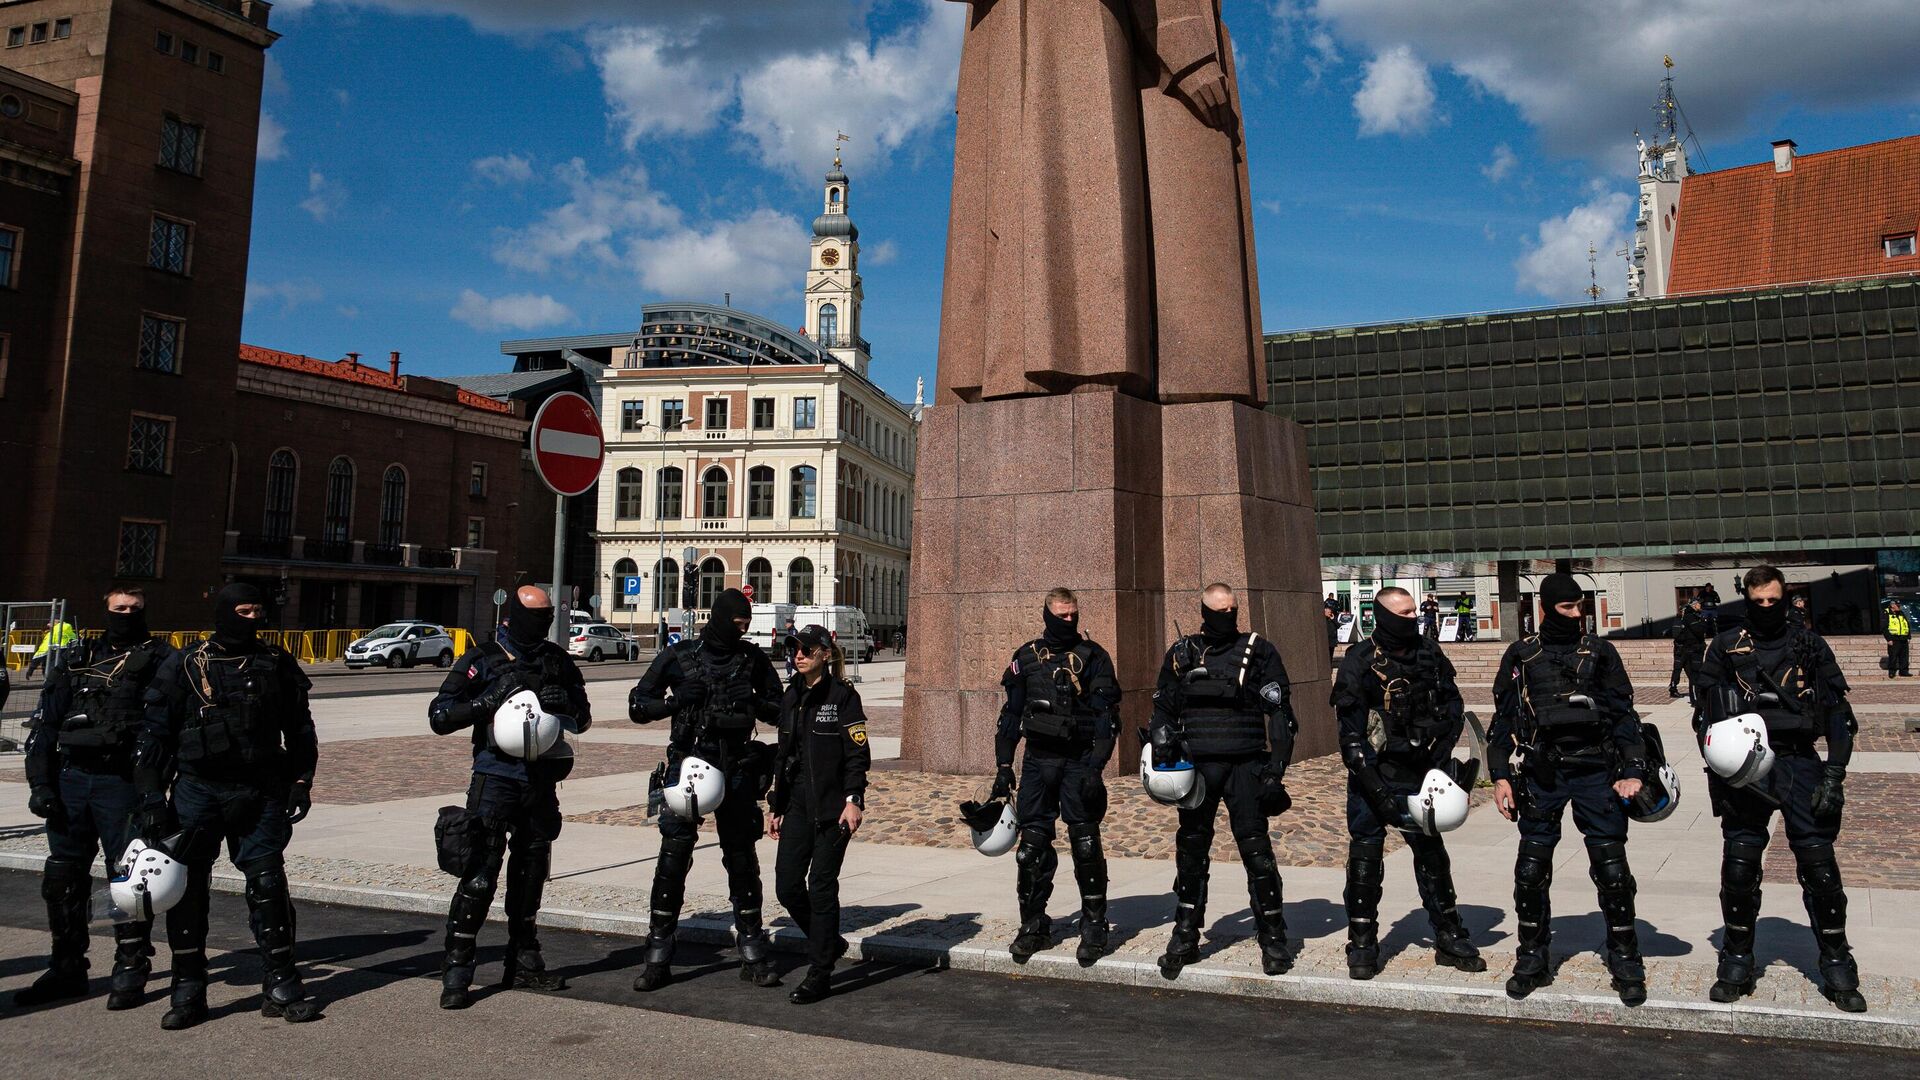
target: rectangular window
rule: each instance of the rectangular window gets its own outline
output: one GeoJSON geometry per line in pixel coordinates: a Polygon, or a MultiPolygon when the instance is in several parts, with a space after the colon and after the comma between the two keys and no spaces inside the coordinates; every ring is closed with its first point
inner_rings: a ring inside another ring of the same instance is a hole
{"type": "Polygon", "coordinates": [[[485,522],[483,517],[469,517],[467,525],[466,547],[472,549],[479,549],[484,547],[485,533],[485,522]]]}
{"type": "Polygon", "coordinates": [[[163,568],[165,524],[158,522],[121,520],[116,565],[117,575],[123,578],[159,578],[163,568]]]}
{"type": "Polygon", "coordinates": [[[671,431],[677,430],[685,424],[684,403],[681,399],[667,399],[662,402],[661,409],[661,423],[664,430],[671,431]]]}
{"type": "Polygon", "coordinates": [[[45,23],[39,23],[32,26],[31,37],[31,43],[43,43],[49,39],[49,24],[45,23]]]}
{"type": "Polygon", "coordinates": [[[621,432],[637,432],[643,430],[645,417],[644,400],[627,400],[621,402],[621,432]]]}
{"type": "Polygon", "coordinates": [[[817,399],[813,397],[800,397],[795,399],[794,406],[794,429],[799,430],[811,430],[816,427],[817,419],[817,399]]]}
{"type": "Polygon", "coordinates": [[[64,40],[71,37],[72,25],[72,18],[63,18],[55,21],[53,25],[53,39],[58,40],[64,40]]]}
{"type": "Polygon", "coordinates": [[[729,427],[730,411],[730,400],[724,397],[709,397],[705,403],[705,430],[723,430],[729,427]]]}
{"type": "Polygon", "coordinates": [[[187,63],[198,64],[199,47],[193,42],[182,40],[180,48],[180,58],[187,63]]]}
{"type": "Polygon", "coordinates": [[[474,462],[471,467],[469,481],[469,495],[473,498],[485,498],[487,493],[488,467],[486,463],[474,462]]]}
{"type": "Polygon", "coordinates": [[[14,48],[23,46],[26,41],[26,26],[17,26],[8,29],[7,48],[14,48]]]}
{"type": "Polygon", "coordinates": [[[775,400],[770,398],[755,398],[752,405],[752,422],[754,430],[772,430],[775,424],[775,400]]]}
{"type": "Polygon", "coordinates": [[[1886,238],[1884,242],[1886,257],[1895,257],[1910,256],[1916,253],[1916,239],[1914,234],[1886,238]]]}
{"type": "Polygon", "coordinates": [[[127,464],[128,470],[155,475],[166,475],[170,473],[170,455],[173,426],[172,419],[144,414],[134,413],[130,422],[127,464]]]}
{"type": "Polygon", "coordinates": [[[224,55],[209,50],[206,62],[207,70],[215,74],[224,74],[225,64],[224,55]]]}
{"type": "Polygon", "coordinates": [[[155,46],[157,51],[167,55],[172,55],[174,50],[174,39],[172,35],[163,31],[157,33],[155,46]]]}
{"type": "Polygon", "coordinates": [[[173,116],[167,116],[164,120],[159,162],[163,167],[189,175],[199,175],[204,128],[200,125],[189,123],[173,116]]]}
{"type": "Polygon", "coordinates": [[[191,226],[186,223],[157,215],[153,219],[150,233],[149,266],[182,275],[188,273],[191,245],[191,226]]]}
{"type": "Polygon", "coordinates": [[[0,226],[0,288],[17,288],[17,277],[22,237],[21,229],[0,226]]]}
{"type": "Polygon", "coordinates": [[[179,372],[180,352],[184,335],[184,322],[155,315],[143,315],[137,362],[138,369],[173,374],[179,372]]]}

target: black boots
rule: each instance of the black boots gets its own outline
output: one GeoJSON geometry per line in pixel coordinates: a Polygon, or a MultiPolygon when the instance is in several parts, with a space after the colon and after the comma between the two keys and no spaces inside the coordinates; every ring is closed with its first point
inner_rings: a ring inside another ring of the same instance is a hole
{"type": "Polygon", "coordinates": [[[119,1011],[134,1008],[143,1003],[147,984],[151,973],[151,957],[155,954],[150,942],[152,922],[138,921],[115,925],[116,950],[107,1005],[108,1010],[119,1011]]]}
{"type": "Polygon", "coordinates": [[[1727,840],[1724,847],[1720,898],[1723,915],[1723,938],[1715,984],[1710,991],[1710,999],[1720,1003],[1731,1003],[1752,992],[1755,984],[1754,955],[1755,927],[1761,901],[1761,862],[1765,846],[1727,840]]]}
{"type": "Polygon", "coordinates": [[[1635,922],[1635,900],[1637,886],[1628,866],[1624,841],[1589,842],[1590,876],[1596,887],[1599,906],[1606,926],[1605,956],[1613,987],[1625,1004],[1631,1007],[1643,1004],[1647,997],[1645,968],[1640,953],[1635,922]]]}
{"type": "Polygon", "coordinates": [[[1248,879],[1250,905],[1257,931],[1263,972],[1268,976],[1285,974],[1293,964],[1284,921],[1282,883],[1269,837],[1263,832],[1255,836],[1239,838],[1237,842],[1248,879]]]}
{"type": "Polygon", "coordinates": [[[1069,837],[1076,879],[1081,895],[1080,941],[1076,951],[1076,959],[1083,967],[1092,965],[1107,952],[1109,927],[1107,920],[1107,867],[1096,824],[1085,823],[1069,826],[1069,837]]]}
{"type": "Polygon", "coordinates": [[[831,994],[831,971],[811,967],[804,979],[789,995],[789,1002],[798,1005],[806,1005],[816,1003],[831,994]]]}
{"type": "Polygon", "coordinates": [[[246,899],[249,904],[252,927],[264,968],[261,1015],[270,1018],[283,1018],[292,1023],[306,1022],[319,1018],[318,1004],[308,999],[294,961],[294,914],[284,872],[277,861],[263,866],[251,865],[242,868],[246,876],[246,899]]]}
{"type": "Polygon", "coordinates": [[[1184,869],[1176,876],[1174,888],[1177,904],[1173,927],[1167,948],[1157,963],[1164,978],[1175,979],[1182,968],[1199,960],[1199,939],[1205,915],[1209,877],[1204,870],[1197,873],[1184,869]]]}
{"type": "Polygon", "coordinates": [[[1516,962],[1505,988],[1509,996],[1520,999],[1553,981],[1548,945],[1551,940],[1549,890],[1552,878],[1552,845],[1524,838],[1519,845],[1515,874],[1514,910],[1518,926],[1516,962]]]}
{"type": "Polygon", "coordinates": [[[1034,954],[1051,946],[1051,921],[1045,910],[1051,894],[1058,857],[1047,834],[1037,830],[1022,830],[1016,852],[1016,891],[1022,921],[1020,930],[1009,946],[1010,955],[1017,963],[1024,963],[1034,954]]]}
{"type": "Polygon", "coordinates": [[[1858,1013],[1866,1011],[1866,1001],[1859,991],[1859,975],[1846,935],[1847,900],[1831,845],[1795,850],[1804,903],[1819,946],[1822,995],[1843,1011],[1858,1013]]]}
{"type": "Polygon", "coordinates": [[[666,985],[671,979],[670,965],[674,952],[674,937],[684,896],[684,883],[690,868],[696,837],[688,835],[662,837],[650,901],[650,928],[642,971],[634,980],[633,989],[639,992],[652,992],[666,985]]]}
{"type": "Polygon", "coordinates": [[[1384,875],[1383,854],[1385,841],[1377,840],[1350,839],[1346,874],[1346,884],[1343,896],[1348,926],[1347,960],[1350,979],[1363,981],[1373,979],[1379,972],[1378,911],[1384,875]]]}
{"type": "Polygon", "coordinates": [[[1450,859],[1441,841],[1433,836],[1409,839],[1412,847],[1415,879],[1435,937],[1435,964],[1470,973],[1485,972],[1487,964],[1473,944],[1457,912],[1457,897],[1451,877],[1450,859]]]}
{"type": "Polygon", "coordinates": [[[32,985],[14,994],[16,1006],[29,1007],[84,996],[88,988],[88,935],[90,865],[50,857],[46,862],[41,886],[52,940],[49,967],[32,985]]]}
{"type": "Polygon", "coordinates": [[[762,916],[763,892],[757,856],[750,837],[744,844],[730,844],[723,833],[721,843],[723,864],[728,876],[730,900],[734,913],[737,947],[741,961],[740,980],[761,987],[780,986],[781,979],[771,959],[769,939],[764,930],[762,916]]]}
{"type": "Polygon", "coordinates": [[[171,998],[169,1008],[162,1018],[161,1027],[165,1030],[184,1030],[198,1025],[206,1020],[208,1013],[206,998],[207,964],[204,950],[188,952],[174,952],[171,959],[172,971],[171,998]]]}
{"type": "Polygon", "coordinates": [[[551,847],[549,843],[535,841],[510,855],[507,872],[505,906],[508,923],[509,941],[502,981],[505,987],[546,992],[564,989],[564,980],[547,972],[538,938],[537,916],[551,864],[551,847]]]}

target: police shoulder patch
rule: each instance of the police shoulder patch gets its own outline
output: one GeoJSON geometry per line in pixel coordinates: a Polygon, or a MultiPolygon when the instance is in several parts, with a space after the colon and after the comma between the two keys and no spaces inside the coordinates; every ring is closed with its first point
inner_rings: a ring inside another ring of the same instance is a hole
{"type": "Polygon", "coordinates": [[[868,740],[865,723],[861,722],[851,726],[847,729],[849,737],[856,745],[865,745],[868,740]]]}

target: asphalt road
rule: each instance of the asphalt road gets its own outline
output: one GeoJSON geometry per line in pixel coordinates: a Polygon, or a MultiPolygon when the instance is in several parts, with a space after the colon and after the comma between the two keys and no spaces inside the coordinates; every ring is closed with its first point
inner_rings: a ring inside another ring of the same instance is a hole
{"type": "MultiPolygon", "coordinates": [[[[136,1065],[142,1080],[164,1077],[402,1075],[439,1076],[874,1076],[1040,1076],[1069,1074],[1177,1078],[1285,1075],[1393,1080],[1419,1076],[1497,1080],[1550,1070],[1556,1079],[1740,1074],[1857,1080],[1913,1075],[1919,1057],[1910,1052],[1254,1001],[1164,989],[1109,987],[871,963],[843,966],[839,994],[818,1006],[792,1007],[784,991],[743,984],[729,955],[708,948],[682,948],[683,979],[645,997],[628,988],[642,949],[635,939],[550,930],[542,933],[549,965],[569,979],[569,989],[553,996],[489,990],[464,1014],[436,1009],[439,918],[305,904],[299,910],[301,964],[327,1015],[315,1024],[295,1026],[257,1016],[258,972],[241,899],[225,893],[213,898],[213,1020],[190,1033],[159,1032],[163,978],[155,978],[153,1001],[131,1012],[107,1014],[100,997],[26,1012],[11,1006],[11,992],[28,983],[44,961],[37,874],[0,871],[0,1038],[11,1077],[72,1076],[136,1065]]],[[[498,978],[501,929],[492,923],[483,936],[481,980],[498,978]]],[[[95,940],[95,990],[103,995],[109,942],[95,940]]]]}

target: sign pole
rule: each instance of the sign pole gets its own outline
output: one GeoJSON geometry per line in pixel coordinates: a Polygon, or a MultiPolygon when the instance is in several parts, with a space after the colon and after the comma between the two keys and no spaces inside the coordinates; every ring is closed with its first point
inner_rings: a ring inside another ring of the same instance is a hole
{"type": "Polygon", "coordinates": [[[556,494],[551,600],[556,611],[552,629],[552,640],[564,649],[569,626],[571,605],[563,600],[563,578],[565,567],[567,496],[556,494]]]}

